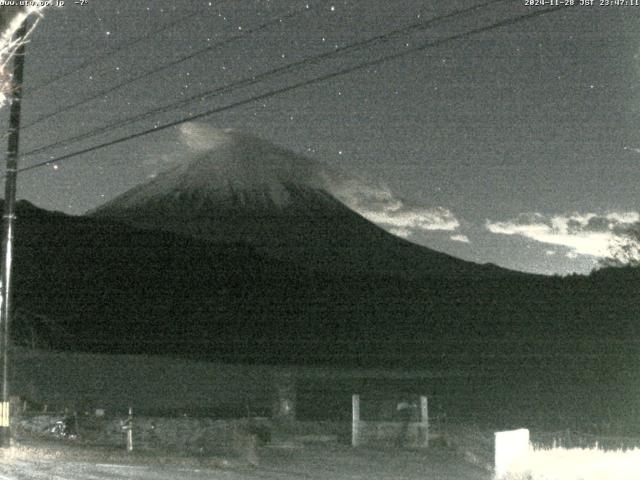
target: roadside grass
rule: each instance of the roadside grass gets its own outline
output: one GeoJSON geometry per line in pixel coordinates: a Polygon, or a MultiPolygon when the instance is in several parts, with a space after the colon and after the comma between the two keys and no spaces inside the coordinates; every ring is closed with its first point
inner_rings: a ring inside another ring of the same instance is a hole
{"type": "Polygon", "coordinates": [[[215,469],[226,468],[245,464],[227,456],[214,455],[200,456],[186,454],[178,452],[156,451],[141,451],[127,452],[123,449],[76,445],[69,443],[38,441],[32,441],[25,442],[14,442],[10,448],[0,450],[0,462],[12,462],[17,460],[60,461],[76,461],[96,463],[104,463],[126,465],[167,465],[215,469]]]}

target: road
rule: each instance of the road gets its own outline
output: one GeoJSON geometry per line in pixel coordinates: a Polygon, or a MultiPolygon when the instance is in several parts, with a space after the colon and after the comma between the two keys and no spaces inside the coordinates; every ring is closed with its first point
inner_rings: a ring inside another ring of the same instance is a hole
{"type": "Polygon", "coordinates": [[[185,459],[181,462],[173,462],[161,457],[148,457],[140,464],[141,457],[112,462],[69,460],[62,451],[59,456],[49,454],[43,457],[22,451],[0,460],[0,480],[119,480],[131,478],[145,480],[198,480],[202,479],[225,480],[291,480],[295,479],[312,480],[376,480],[381,479],[414,480],[427,478],[445,480],[488,480],[492,477],[489,472],[466,462],[451,452],[443,451],[415,452],[398,450],[352,449],[342,446],[328,446],[324,445],[290,449],[265,448],[260,451],[259,465],[251,465],[237,460],[212,462],[206,459],[185,459]]]}

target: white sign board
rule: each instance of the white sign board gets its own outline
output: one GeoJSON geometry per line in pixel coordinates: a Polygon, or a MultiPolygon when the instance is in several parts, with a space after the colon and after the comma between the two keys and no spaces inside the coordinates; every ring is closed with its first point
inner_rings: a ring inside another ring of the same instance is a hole
{"type": "Polygon", "coordinates": [[[510,466],[519,459],[528,453],[530,445],[529,440],[529,429],[518,429],[518,430],[495,432],[495,479],[503,479],[509,472],[510,466]]]}

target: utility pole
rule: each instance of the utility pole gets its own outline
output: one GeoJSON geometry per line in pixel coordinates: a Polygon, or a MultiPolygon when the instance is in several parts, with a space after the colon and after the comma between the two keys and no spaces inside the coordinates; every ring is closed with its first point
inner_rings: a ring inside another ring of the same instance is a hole
{"type": "Polygon", "coordinates": [[[14,55],[14,64],[11,82],[10,105],[10,120],[8,132],[8,145],[6,159],[4,210],[3,215],[2,262],[2,283],[0,287],[0,357],[2,378],[0,412],[0,448],[9,448],[11,439],[10,425],[9,378],[8,360],[9,336],[9,328],[12,318],[12,304],[11,293],[15,210],[17,179],[17,170],[21,105],[22,94],[25,47],[25,40],[27,29],[27,22],[25,19],[16,34],[18,46],[14,55]]]}

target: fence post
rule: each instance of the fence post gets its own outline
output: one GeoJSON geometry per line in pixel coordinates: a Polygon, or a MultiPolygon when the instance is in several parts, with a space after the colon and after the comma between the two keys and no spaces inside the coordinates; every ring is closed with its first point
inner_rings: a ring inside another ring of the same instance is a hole
{"type": "Polygon", "coordinates": [[[420,412],[421,414],[420,419],[421,423],[421,427],[423,431],[423,446],[428,448],[429,444],[429,428],[428,405],[428,400],[427,396],[420,396],[420,412]]]}
{"type": "Polygon", "coordinates": [[[126,438],[126,452],[133,452],[133,411],[132,407],[129,407],[128,416],[126,420],[122,422],[122,428],[125,432],[126,438]]]}
{"type": "Polygon", "coordinates": [[[358,446],[359,442],[360,430],[360,396],[357,394],[353,394],[352,397],[352,446],[354,447],[358,446]]]}
{"type": "Polygon", "coordinates": [[[282,422],[293,423],[296,418],[296,387],[296,377],[293,372],[285,371],[276,375],[275,382],[276,397],[273,408],[273,418],[282,422]]]}

